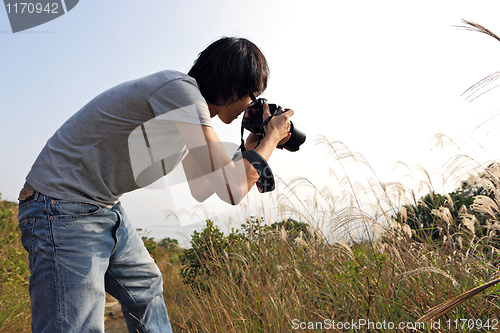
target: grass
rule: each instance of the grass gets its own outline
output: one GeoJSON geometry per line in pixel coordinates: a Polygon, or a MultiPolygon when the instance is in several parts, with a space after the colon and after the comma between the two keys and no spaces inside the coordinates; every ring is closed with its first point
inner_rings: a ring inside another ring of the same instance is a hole
{"type": "Polygon", "coordinates": [[[30,304],[28,290],[29,269],[28,267],[27,254],[21,246],[19,232],[17,226],[17,205],[6,201],[0,201],[0,332],[30,332],[30,304]]]}
{"type": "MultiPolygon", "coordinates": [[[[480,258],[467,257],[458,253],[451,256],[441,254],[405,238],[349,245],[326,245],[319,242],[288,242],[279,231],[274,235],[254,246],[239,243],[212,262],[214,273],[205,281],[211,292],[201,293],[187,290],[188,306],[181,312],[171,307],[170,312],[184,332],[292,332],[294,321],[326,323],[330,320],[345,322],[366,318],[374,322],[414,322],[428,309],[489,279],[497,270],[480,258]]],[[[499,312],[498,290],[491,290],[486,294],[475,298],[446,314],[444,319],[466,318],[495,319],[499,312]]]]}
{"type": "MultiPolygon", "coordinates": [[[[415,324],[427,311],[491,280],[500,274],[497,245],[491,240],[497,237],[498,214],[500,210],[500,196],[496,195],[500,181],[500,173],[493,172],[491,167],[479,177],[482,169],[478,167],[468,171],[472,179],[480,180],[493,192],[478,196],[471,208],[452,207],[454,203],[450,199],[437,209],[426,207],[432,212],[433,222],[443,230],[439,239],[414,237],[417,230],[411,229],[404,219],[396,218],[402,206],[418,202],[413,193],[401,184],[383,184],[374,177],[367,176],[374,173],[361,155],[352,153],[340,143],[327,142],[323,137],[320,143],[328,147],[338,165],[332,167],[332,174],[340,186],[340,196],[335,196],[330,188],[318,189],[302,178],[287,184],[289,191],[282,193],[277,202],[283,215],[272,222],[292,216],[314,227],[312,231],[325,237],[305,237],[292,240],[284,230],[273,230],[251,242],[234,242],[221,251],[207,249],[203,256],[213,258],[207,263],[210,274],[204,281],[207,292],[184,290],[183,302],[187,302],[187,307],[171,304],[169,309],[179,332],[292,332],[302,328],[306,331],[329,331],[333,321],[342,323],[368,319],[373,323],[415,324]],[[339,175],[353,165],[360,166],[367,180],[364,185],[339,175]],[[310,190],[307,198],[300,197],[306,187],[310,190]],[[456,217],[450,213],[455,208],[461,213],[456,217]],[[298,198],[298,203],[293,204],[292,197],[298,198]]],[[[435,328],[437,323],[450,325],[446,330],[452,332],[489,332],[499,328],[500,288],[492,284],[488,289],[461,303],[448,309],[435,319],[427,318],[425,327],[407,331],[443,331],[435,328]]],[[[372,331],[366,325],[349,330],[355,332],[372,331]]],[[[377,331],[391,332],[397,330],[386,326],[377,331]]],[[[455,163],[452,173],[458,173],[455,163]]]]}
{"type": "MultiPolygon", "coordinates": [[[[448,194],[442,207],[427,207],[433,217],[433,221],[442,231],[439,239],[414,237],[423,230],[411,229],[405,221],[411,217],[412,212],[401,207],[418,204],[417,195],[400,183],[382,184],[361,155],[351,152],[340,143],[322,139],[317,143],[327,147],[334,160],[331,167],[331,175],[337,185],[319,189],[305,179],[297,179],[282,185],[275,199],[280,214],[272,217],[266,216],[267,222],[276,222],[290,217],[311,226],[306,230],[292,235],[283,228],[266,229],[257,235],[247,234],[247,238],[237,238],[218,249],[207,247],[201,255],[211,259],[204,262],[208,275],[204,276],[205,292],[185,285],[179,273],[182,266],[179,258],[181,250],[175,247],[156,246],[148,239],[148,246],[164,276],[164,292],[174,332],[314,332],[333,331],[362,332],[375,331],[388,332],[397,331],[388,323],[412,325],[429,310],[491,280],[500,275],[497,238],[500,228],[499,216],[500,208],[500,172],[494,168],[477,166],[467,172],[475,186],[483,186],[491,191],[477,196],[470,208],[453,207],[454,203],[448,194]],[[366,179],[355,182],[345,174],[355,166],[366,179]],[[358,323],[354,328],[340,330],[331,328],[334,323],[358,323]],[[384,327],[367,326],[386,322],[384,327]],[[450,211],[460,211],[454,216],[450,211]]],[[[1,273],[0,278],[0,332],[29,332],[29,299],[27,290],[28,272],[27,257],[20,244],[16,218],[16,205],[3,201],[0,210],[1,273]]],[[[407,332],[440,332],[445,324],[451,325],[444,331],[457,332],[493,332],[500,313],[500,287],[494,285],[441,314],[438,318],[426,321],[427,326],[403,330],[407,332]],[[468,319],[474,319],[474,330],[459,326],[468,319]],[[440,329],[428,325],[440,322],[440,329]]],[[[106,321],[107,332],[124,332],[123,319],[117,315],[106,321]]],[[[464,170],[459,171],[455,160],[449,173],[464,175],[464,170]]]]}

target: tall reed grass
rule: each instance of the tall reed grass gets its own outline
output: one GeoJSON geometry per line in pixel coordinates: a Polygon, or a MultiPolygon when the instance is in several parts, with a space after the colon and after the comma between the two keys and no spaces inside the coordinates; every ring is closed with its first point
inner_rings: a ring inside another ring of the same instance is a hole
{"type": "MultiPolygon", "coordinates": [[[[316,143],[328,149],[333,161],[330,174],[336,183],[337,192],[330,187],[317,188],[306,179],[300,178],[281,184],[279,194],[275,197],[279,213],[269,223],[292,218],[311,226],[308,236],[293,238],[283,229],[270,230],[251,241],[233,242],[222,251],[209,247],[203,255],[212,259],[205,262],[210,273],[204,282],[208,291],[185,289],[179,294],[184,305],[179,307],[178,299],[169,303],[171,317],[177,332],[243,332],[348,331],[353,332],[396,331],[399,324],[410,327],[403,331],[421,332],[442,331],[446,323],[452,323],[444,331],[457,332],[471,331],[452,324],[460,323],[462,319],[475,319],[474,332],[492,332],[500,314],[500,288],[495,285],[462,303],[447,309],[437,317],[421,317],[430,309],[489,281],[500,274],[497,243],[491,240],[498,237],[500,204],[500,171],[477,164],[474,169],[458,170],[460,165],[469,165],[470,158],[463,156],[460,164],[456,158],[442,180],[469,175],[469,186],[483,186],[487,191],[476,197],[472,208],[456,207],[449,194],[444,205],[437,208],[428,207],[436,224],[442,231],[439,239],[419,239],[415,237],[417,231],[404,222],[412,213],[407,207],[419,204],[418,195],[402,184],[381,182],[362,155],[349,151],[341,142],[331,142],[321,136],[316,143]],[[347,330],[332,328],[332,321],[346,323],[360,320],[376,323],[394,323],[395,328],[370,329],[366,326],[347,330]],[[365,178],[353,180],[347,173],[355,166],[365,178]],[[430,328],[431,320],[440,322],[441,330],[430,328]],[[461,210],[457,218],[449,212],[453,209],[461,210]],[[425,320],[425,328],[416,324],[419,319],[425,320]]],[[[430,181],[430,175],[424,172],[424,181],[430,181]]],[[[432,183],[426,188],[433,189],[432,183]]]]}
{"type": "MultiPolygon", "coordinates": [[[[330,175],[335,185],[319,188],[303,177],[280,183],[274,199],[275,215],[262,210],[262,218],[253,221],[270,224],[291,218],[308,225],[307,229],[293,233],[283,228],[267,228],[247,225],[245,237],[236,237],[222,248],[217,248],[209,237],[202,255],[207,273],[202,281],[207,288],[200,290],[184,284],[179,272],[182,267],[179,258],[180,250],[156,251],[154,257],[164,275],[165,296],[174,332],[318,332],[327,331],[348,332],[395,331],[399,324],[407,325],[405,332],[472,331],[460,328],[461,319],[474,319],[474,332],[492,332],[500,313],[500,287],[487,283],[500,275],[497,238],[500,231],[500,168],[494,163],[480,164],[465,156],[451,160],[442,179],[462,179],[467,174],[467,188],[483,188],[470,207],[457,207],[450,195],[442,194],[446,199],[440,207],[427,207],[436,225],[441,231],[439,238],[417,238],[418,222],[412,229],[407,222],[410,218],[420,218],[411,208],[419,204],[419,195],[403,184],[381,182],[361,154],[352,152],[340,142],[330,142],[322,136],[317,142],[332,158],[330,175]],[[489,287],[454,307],[458,296],[482,285],[489,287]],[[349,329],[339,329],[332,323],[358,323],[349,329]],[[356,167],[364,178],[349,177],[349,171],[356,167]],[[368,323],[387,323],[384,327],[359,326],[368,323]],[[429,323],[441,323],[441,329],[431,328],[429,323]],[[417,326],[418,319],[425,320],[426,326],[417,326]],[[423,317],[431,309],[438,311],[423,317]]],[[[0,332],[29,332],[29,299],[27,289],[28,274],[26,255],[19,242],[16,218],[16,205],[3,202],[1,224],[2,260],[0,280],[0,332]]],[[[431,179],[428,173],[422,172],[423,183],[431,179]]],[[[422,188],[433,189],[432,183],[422,188]]]]}

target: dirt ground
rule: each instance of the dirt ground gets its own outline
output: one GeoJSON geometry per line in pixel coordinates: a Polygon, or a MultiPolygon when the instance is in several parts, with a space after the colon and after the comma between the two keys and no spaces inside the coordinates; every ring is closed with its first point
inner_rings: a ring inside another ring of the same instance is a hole
{"type": "Polygon", "coordinates": [[[120,304],[115,298],[108,294],[106,298],[105,319],[105,333],[128,333],[125,321],[122,313],[120,304]]]}

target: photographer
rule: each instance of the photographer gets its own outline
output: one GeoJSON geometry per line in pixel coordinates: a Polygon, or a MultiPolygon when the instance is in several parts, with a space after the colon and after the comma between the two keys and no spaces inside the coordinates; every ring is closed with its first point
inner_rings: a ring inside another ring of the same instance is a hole
{"type": "Polygon", "coordinates": [[[167,174],[182,162],[193,197],[202,202],[214,193],[230,204],[238,204],[255,183],[265,187],[271,170],[267,164],[273,150],[288,140],[292,109],[272,118],[267,105],[262,109],[266,135],[250,134],[240,154],[230,159],[211,126],[211,118],[217,116],[228,125],[241,114],[252,100],[266,89],[268,73],[267,62],[258,48],[248,40],[239,38],[221,38],[200,54],[188,75],[173,71],[164,71],[118,85],[97,96],[70,118],[47,142],[26,178],[26,183],[19,196],[19,219],[23,245],[29,254],[32,332],[104,332],[105,290],[117,298],[122,306],[129,332],[171,332],[163,295],[161,273],[129,221],[119,202],[120,195],[148,185],[167,174]]]}

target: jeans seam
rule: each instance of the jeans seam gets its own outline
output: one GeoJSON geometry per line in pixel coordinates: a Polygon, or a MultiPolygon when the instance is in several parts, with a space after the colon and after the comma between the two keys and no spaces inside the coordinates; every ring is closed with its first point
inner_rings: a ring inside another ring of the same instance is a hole
{"type": "Polygon", "coordinates": [[[63,316],[65,316],[65,308],[63,303],[61,294],[62,292],[61,288],[62,288],[60,281],[61,281],[61,273],[57,261],[57,255],[55,246],[55,242],[53,228],[53,221],[49,217],[54,215],[49,204],[49,197],[43,197],[45,198],[44,202],[46,215],[45,218],[47,218],[48,233],[50,240],[55,274],[54,275],[54,287],[57,290],[54,290],[56,298],[56,303],[58,308],[56,311],[57,315],[56,322],[59,327],[59,332],[63,333],[63,316]]]}
{"type": "Polygon", "coordinates": [[[112,236],[114,240],[115,243],[112,250],[111,249],[110,257],[112,256],[116,249],[118,244],[117,233],[119,226],[120,228],[122,217],[120,216],[122,215],[117,212],[115,212],[115,213],[117,217],[117,221],[114,226],[112,232],[112,236]]]}
{"type": "Polygon", "coordinates": [[[27,227],[29,232],[30,242],[28,243],[29,247],[26,250],[28,254],[28,261],[30,272],[33,268],[34,257],[35,239],[35,234],[34,236],[36,218],[28,218],[19,223],[19,228],[21,232],[21,234],[25,233],[26,235],[26,229],[27,227]]]}

